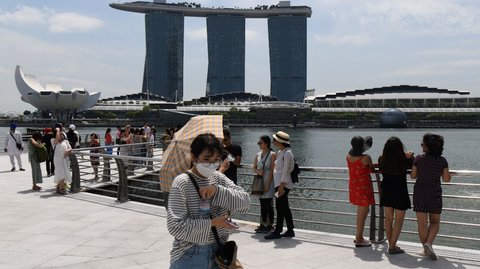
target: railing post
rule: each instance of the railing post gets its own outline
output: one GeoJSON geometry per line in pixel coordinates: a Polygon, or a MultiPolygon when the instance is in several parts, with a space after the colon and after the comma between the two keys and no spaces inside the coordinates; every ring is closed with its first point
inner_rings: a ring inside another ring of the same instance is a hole
{"type": "MultiPolygon", "coordinates": [[[[383,206],[379,206],[379,216],[378,235],[378,240],[376,241],[380,242],[385,240],[385,236],[384,230],[385,232],[384,225],[385,218],[384,214],[384,210],[383,206]]],[[[377,172],[375,175],[377,182],[378,191],[379,195],[379,201],[380,201],[382,193],[381,192],[381,181],[380,176],[377,172]]]]}
{"type": "Polygon", "coordinates": [[[128,200],[128,179],[127,174],[123,160],[118,158],[115,158],[115,159],[117,166],[119,178],[118,188],[117,195],[117,201],[121,203],[127,202],[128,200]]]}
{"type": "Polygon", "coordinates": [[[374,204],[370,206],[370,223],[369,236],[369,240],[373,242],[374,240],[375,242],[375,237],[376,219],[376,215],[375,204],[374,204]]]}
{"type": "Polygon", "coordinates": [[[78,193],[80,190],[80,171],[78,163],[77,156],[74,154],[69,154],[70,165],[72,174],[72,181],[70,189],[72,193],[78,193]]]}
{"type": "Polygon", "coordinates": [[[111,180],[111,176],[110,159],[112,158],[108,158],[104,157],[103,160],[104,164],[102,177],[102,181],[107,181],[111,180]]]}

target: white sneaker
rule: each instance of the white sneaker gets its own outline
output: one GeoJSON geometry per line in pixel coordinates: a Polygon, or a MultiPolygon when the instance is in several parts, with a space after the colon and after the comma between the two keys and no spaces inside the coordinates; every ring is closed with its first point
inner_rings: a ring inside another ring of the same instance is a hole
{"type": "Polygon", "coordinates": [[[432,260],[437,260],[437,257],[434,251],[433,252],[433,248],[431,244],[429,243],[425,243],[427,244],[423,244],[423,247],[427,256],[432,260]]]}

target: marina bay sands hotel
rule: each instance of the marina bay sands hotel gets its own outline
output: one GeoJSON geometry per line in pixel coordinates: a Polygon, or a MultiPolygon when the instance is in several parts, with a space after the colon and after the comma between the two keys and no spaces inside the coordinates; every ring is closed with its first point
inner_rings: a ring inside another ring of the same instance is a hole
{"type": "Polygon", "coordinates": [[[194,3],[166,3],[166,0],[156,0],[152,2],[146,2],[142,1],[110,4],[111,8],[145,14],[146,42],[146,55],[142,91],[161,95],[173,101],[183,100],[184,30],[184,17],[206,17],[208,50],[208,70],[206,84],[206,96],[237,92],[245,92],[245,19],[250,18],[266,18],[268,22],[271,95],[282,101],[290,101],[303,102],[306,89],[307,57],[307,18],[311,17],[312,11],[309,6],[291,6],[289,1],[280,1],[278,5],[260,6],[248,9],[240,8],[206,8],[194,3]]]}

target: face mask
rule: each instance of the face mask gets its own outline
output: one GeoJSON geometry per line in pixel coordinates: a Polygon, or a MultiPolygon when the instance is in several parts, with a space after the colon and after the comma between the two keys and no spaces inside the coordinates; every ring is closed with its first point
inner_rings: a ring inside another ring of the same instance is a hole
{"type": "Polygon", "coordinates": [[[219,167],[220,163],[197,163],[196,166],[197,169],[200,174],[206,178],[208,178],[213,175],[217,168],[219,167]]]}

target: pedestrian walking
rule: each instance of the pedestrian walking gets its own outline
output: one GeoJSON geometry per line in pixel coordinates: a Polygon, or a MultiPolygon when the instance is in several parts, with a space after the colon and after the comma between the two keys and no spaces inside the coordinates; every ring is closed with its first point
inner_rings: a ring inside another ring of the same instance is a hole
{"type": "Polygon", "coordinates": [[[15,123],[11,123],[10,125],[10,129],[6,136],[5,141],[4,151],[9,155],[10,161],[10,162],[12,166],[11,170],[12,172],[16,170],[15,161],[16,158],[17,162],[20,171],[25,171],[25,170],[22,165],[21,154],[23,152],[23,148],[22,135],[16,128],[17,127],[15,123]]]}

